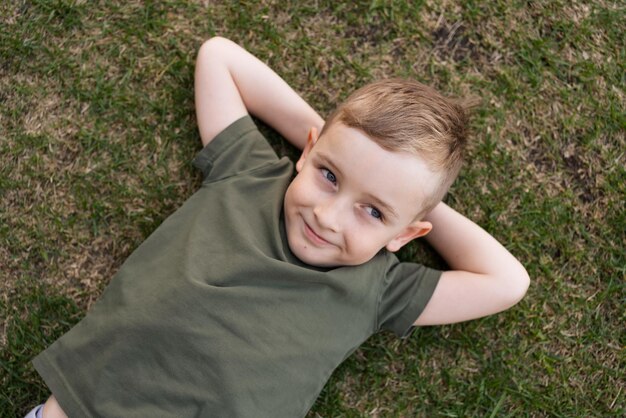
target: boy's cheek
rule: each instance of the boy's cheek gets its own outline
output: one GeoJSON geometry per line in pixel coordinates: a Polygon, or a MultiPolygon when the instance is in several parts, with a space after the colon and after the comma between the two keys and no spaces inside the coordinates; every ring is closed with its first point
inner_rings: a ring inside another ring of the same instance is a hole
{"type": "Polygon", "coordinates": [[[303,202],[311,199],[312,195],[314,194],[315,190],[309,183],[305,177],[299,174],[292,182],[288,190],[288,192],[292,198],[292,200],[299,202],[303,202]]]}

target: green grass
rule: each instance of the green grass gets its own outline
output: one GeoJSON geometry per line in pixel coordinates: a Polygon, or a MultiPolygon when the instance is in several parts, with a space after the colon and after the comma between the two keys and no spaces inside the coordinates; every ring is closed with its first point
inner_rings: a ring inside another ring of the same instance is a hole
{"type": "MultiPolygon", "coordinates": [[[[282,2],[108,1],[3,1],[0,15],[0,416],[18,417],[49,395],[29,361],[82,318],[126,257],[199,186],[200,178],[189,163],[200,146],[193,110],[193,65],[196,51],[204,39],[216,34],[234,39],[270,65],[325,116],[354,89],[371,80],[389,76],[414,77],[452,95],[478,95],[482,100],[471,125],[475,135],[466,167],[448,195],[448,202],[492,233],[524,263],[533,279],[526,299],[509,311],[489,318],[456,325],[420,329],[406,342],[385,334],[374,336],[336,371],[311,411],[310,417],[403,416],[483,417],[518,416],[591,417],[625,415],[625,212],[623,208],[626,194],[624,91],[624,7],[619,2],[547,1],[282,2]]],[[[421,242],[403,250],[400,257],[442,267],[441,259],[421,242]]],[[[278,153],[294,156],[294,150],[272,135],[278,153]]]]}

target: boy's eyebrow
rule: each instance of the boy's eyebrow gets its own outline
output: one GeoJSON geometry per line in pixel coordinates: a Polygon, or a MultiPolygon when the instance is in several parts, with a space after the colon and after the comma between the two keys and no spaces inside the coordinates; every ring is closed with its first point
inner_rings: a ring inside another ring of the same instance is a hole
{"type": "Polygon", "coordinates": [[[398,216],[394,209],[389,205],[384,202],[375,196],[372,195],[368,193],[367,192],[366,197],[372,200],[377,205],[375,206],[381,207],[386,214],[388,218],[390,214],[393,217],[398,218],[398,216]]]}
{"type": "MultiPolygon", "coordinates": [[[[389,217],[389,216],[393,217],[398,218],[398,215],[395,210],[391,206],[375,196],[369,193],[366,193],[365,196],[376,204],[376,206],[383,210],[385,212],[385,216],[389,217]]],[[[341,170],[332,162],[331,158],[322,152],[318,152],[317,156],[324,164],[328,165],[331,170],[336,174],[342,176],[341,170]]]]}
{"type": "Polygon", "coordinates": [[[339,176],[342,176],[342,173],[340,169],[333,163],[331,158],[322,152],[318,152],[318,157],[324,163],[330,167],[335,174],[339,174],[339,176]]]}

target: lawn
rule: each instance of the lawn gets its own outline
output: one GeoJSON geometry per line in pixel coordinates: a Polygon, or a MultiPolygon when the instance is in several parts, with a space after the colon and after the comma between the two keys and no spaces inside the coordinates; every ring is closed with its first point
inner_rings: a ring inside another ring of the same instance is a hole
{"type": "MultiPolygon", "coordinates": [[[[80,320],[130,253],[200,186],[200,175],[189,163],[200,147],[193,106],[194,57],[203,40],[217,34],[233,39],[269,64],[324,116],[351,91],[369,81],[390,76],[413,77],[451,95],[481,97],[472,121],[473,137],[466,166],[445,201],[484,227],[522,261],[533,280],[525,300],[507,312],[472,322],[419,329],[406,341],[385,333],[372,337],[334,373],[308,416],[313,417],[490,417],[507,416],[604,417],[625,415],[626,355],[625,314],[626,238],[625,107],[625,8],[622,2],[600,1],[359,1],[155,1],[20,0],[0,3],[0,417],[21,416],[50,394],[29,361],[80,320]]],[[[421,241],[401,251],[400,258],[444,268],[441,259],[421,241]]],[[[265,128],[279,154],[296,155],[275,133],[265,128]]]]}

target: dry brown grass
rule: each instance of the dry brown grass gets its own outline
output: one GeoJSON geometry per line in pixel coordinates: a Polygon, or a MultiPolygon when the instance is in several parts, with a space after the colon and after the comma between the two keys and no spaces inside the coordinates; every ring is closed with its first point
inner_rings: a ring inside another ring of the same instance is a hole
{"type": "MultiPolygon", "coordinates": [[[[375,337],[344,364],[330,382],[311,415],[344,416],[484,416],[506,414],[517,416],[618,416],[624,407],[623,302],[625,227],[623,204],[626,194],[623,75],[624,71],[623,6],[613,2],[534,2],[528,3],[427,1],[417,9],[402,2],[255,2],[175,1],[149,3],[134,0],[127,2],[5,2],[0,5],[0,304],[4,312],[0,326],[1,366],[11,373],[0,378],[10,394],[0,398],[0,410],[23,412],[31,398],[46,391],[28,364],[29,359],[79,318],[58,309],[61,324],[45,325],[46,332],[37,343],[18,341],[40,331],[28,322],[33,310],[40,309],[39,284],[51,300],[58,296],[77,304],[84,314],[134,248],[197,187],[198,180],[188,163],[199,146],[193,115],[192,78],[195,52],[203,40],[218,33],[242,44],[274,68],[322,114],[328,114],[344,96],[367,81],[390,76],[414,77],[452,95],[478,95],[483,99],[473,122],[475,137],[468,164],[448,199],[455,207],[485,227],[512,250],[530,270],[534,282],[526,299],[510,312],[479,322],[421,330],[415,338],[400,343],[388,336],[375,337]]],[[[438,264],[427,248],[417,245],[404,251],[407,258],[438,264]]],[[[281,154],[290,149],[275,141],[281,154]]]]}

